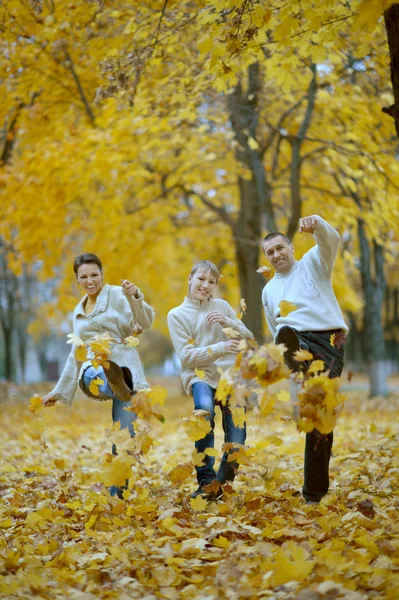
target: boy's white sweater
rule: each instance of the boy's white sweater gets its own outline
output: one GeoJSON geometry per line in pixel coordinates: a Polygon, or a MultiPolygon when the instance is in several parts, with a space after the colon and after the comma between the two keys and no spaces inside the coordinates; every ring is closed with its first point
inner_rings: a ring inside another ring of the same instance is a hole
{"type": "Polygon", "coordinates": [[[221,376],[217,369],[224,370],[232,366],[235,360],[235,355],[226,353],[226,344],[229,338],[223,333],[223,328],[230,327],[234,329],[239,333],[241,338],[253,339],[253,335],[236,315],[230,305],[222,299],[212,299],[204,301],[194,300],[186,297],[183,303],[169,312],[168,317],[168,325],[173,345],[181,364],[181,377],[184,389],[188,395],[194,382],[204,381],[215,389],[221,376]],[[215,310],[225,316],[226,326],[218,323],[209,324],[206,315],[215,310]],[[205,372],[204,378],[197,376],[195,372],[196,367],[205,372]]]}
{"type": "Polygon", "coordinates": [[[317,217],[318,221],[314,234],[316,245],[309,250],[299,261],[295,261],[288,272],[276,273],[263,289],[262,297],[267,323],[271,334],[275,337],[280,327],[286,325],[294,328],[299,331],[310,331],[314,332],[341,329],[346,333],[348,329],[333,290],[332,283],[332,272],[338,249],[340,238],[339,233],[321,217],[317,217]],[[283,299],[296,305],[296,309],[284,317],[280,316],[280,303],[283,299]]]}

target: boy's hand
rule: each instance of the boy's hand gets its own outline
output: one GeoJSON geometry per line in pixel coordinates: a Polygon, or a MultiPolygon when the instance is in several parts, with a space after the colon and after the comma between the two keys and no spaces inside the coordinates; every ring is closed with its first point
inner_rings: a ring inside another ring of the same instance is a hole
{"type": "Polygon", "coordinates": [[[239,340],[229,340],[226,344],[226,352],[229,354],[237,354],[240,350],[239,348],[240,342],[239,340]]]}
{"type": "Polygon", "coordinates": [[[137,298],[138,289],[137,286],[132,283],[129,280],[125,279],[121,281],[121,286],[124,291],[126,294],[137,298]]]}
{"type": "Polygon", "coordinates": [[[212,324],[217,323],[221,324],[223,326],[227,325],[224,314],[223,316],[219,311],[212,311],[207,315],[207,319],[208,323],[212,324]]]}
{"type": "Polygon", "coordinates": [[[299,220],[299,232],[302,233],[311,233],[313,234],[317,226],[318,222],[318,216],[316,215],[312,215],[314,216],[304,217],[299,220]]]}

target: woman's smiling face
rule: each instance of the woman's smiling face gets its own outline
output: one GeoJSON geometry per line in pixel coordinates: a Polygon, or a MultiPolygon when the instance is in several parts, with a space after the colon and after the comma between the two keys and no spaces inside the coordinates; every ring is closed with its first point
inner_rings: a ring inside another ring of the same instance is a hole
{"type": "Polygon", "coordinates": [[[91,297],[96,297],[100,292],[103,286],[103,276],[101,271],[99,267],[94,263],[84,263],[78,268],[77,275],[77,280],[80,285],[85,292],[91,297]]]}

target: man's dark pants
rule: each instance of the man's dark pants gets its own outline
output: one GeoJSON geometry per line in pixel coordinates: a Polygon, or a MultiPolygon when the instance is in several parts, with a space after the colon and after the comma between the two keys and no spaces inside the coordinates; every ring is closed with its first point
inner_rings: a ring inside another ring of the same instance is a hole
{"type": "MultiPolygon", "coordinates": [[[[313,354],[314,360],[319,359],[325,363],[325,370],[329,370],[329,378],[340,377],[343,368],[344,354],[344,348],[340,338],[341,332],[337,330],[313,332],[300,332],[288,326],[283,326],[279,331],[276,337],[276,343],[284,343],[288,349],[284,356],[287,364],[293,371],[297,371],[304,363],[300,364],[293,359],[293,354],[300,349],[305,349],[313,354]],[[337,345],[331,345],[331,334],[336,334],[337,345]]],[[[311,432],[306,434],[306,440],[304,462],[304,475],[303,496],[308,501],[319,502],[328,491],[329,485],[329,465],[333,440],[333,433],[323,435],[315,429],[311,432]]]]}

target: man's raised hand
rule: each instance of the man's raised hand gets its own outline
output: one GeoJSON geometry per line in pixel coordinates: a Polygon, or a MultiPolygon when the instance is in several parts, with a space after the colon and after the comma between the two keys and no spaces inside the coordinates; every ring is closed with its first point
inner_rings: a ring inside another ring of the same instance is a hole
{"type": "Polygon", "coordinates": [[[317,226],[318,222],[318,218],[317,214],[312,216],[304,217],[299,220],[299,233],[309,233],[313,234],[317,226]]]}

